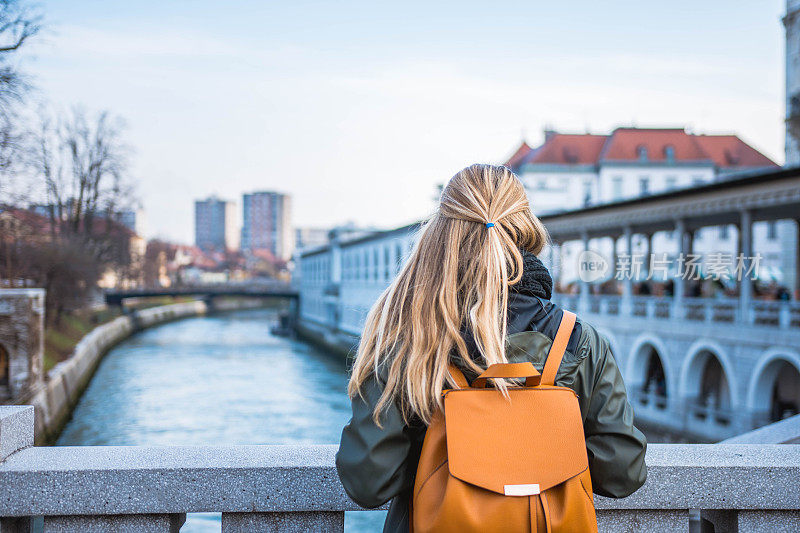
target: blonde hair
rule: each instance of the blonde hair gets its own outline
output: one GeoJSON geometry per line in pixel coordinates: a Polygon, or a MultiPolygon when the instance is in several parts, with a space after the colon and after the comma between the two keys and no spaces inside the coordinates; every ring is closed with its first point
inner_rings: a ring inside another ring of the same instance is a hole
{"type": "Polygon", "coordinates": [[[531,213],[522,182],[506,167],[477,164],[464,169],[451,178],[441,195],[439,208],[423,226],[410,256],[395,279],[370,309],[361,338],[348,389],[351,398],[359,396],[366,381],[372,379],[385,380],[383,391],[372,415],[380,427],[380,414],[390,402],[395,402],[407,423],[414,415],[428,425],[435,411],[442,407],[441,394],[446,383],[455,386],[447,367],[454,350],[468,368],[479,373],[488,365],[507,361],[505,350],[508,287],[518,282],[522,274],[522,248],[537,255],[546,243],[547,234],[543,224],[531,213]],[[481,358],[479,362],[470,357],[461,329],[471,332],[481,358]]]}

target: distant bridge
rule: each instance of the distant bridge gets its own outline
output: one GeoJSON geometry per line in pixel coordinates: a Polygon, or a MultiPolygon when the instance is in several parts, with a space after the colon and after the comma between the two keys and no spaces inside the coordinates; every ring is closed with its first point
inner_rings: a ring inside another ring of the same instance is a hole
{"type": "Polygon", "coordinates": [[[295,300],[299,299],[299,292],[289,284],[282,283],[268,284],[233,284],[194,286],[188,286],[146,289],[116,290],[108,290],[104,292],[105,304],[111,306],[121,306],[124,300],[136,298],[171,297],[192,296],[208,299],[219,297],[242,297],[265,298],[277,298],[295,300]]]}

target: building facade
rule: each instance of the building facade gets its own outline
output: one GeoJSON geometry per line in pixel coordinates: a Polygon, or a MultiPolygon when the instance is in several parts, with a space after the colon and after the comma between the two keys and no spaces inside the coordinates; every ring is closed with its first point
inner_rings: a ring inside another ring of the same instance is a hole
{"type": "Polygon", "coordinates": [[[238,249],[239,243],[235,217],[236,206],[234,202],[224,200],[213,196],[206,199],[195,201],[195,245],[206,251],[214,250],[221,251],[238,249]]]}
{"type": "Polygon", "coordinates": [[[286,260],[290,259],[294,249],[294,234],[291,221],[291,199],[289,195],[271,191],[263,191],[243,194],[243,223],[241,237],[241,246],[244,251],[268,250],[278,259],[286,260]]]}
{"type": "Polygon", "coordinates": [[[129,209],[118,212],[118,222],[140,236],[144,236],[145,232],[145,222],[144,211],[140,209],[129,209]]]}
{"type": "MultiPolygon", "coordinates": [[[[526,188],[533,211],[540,216],[592,206],[629,200],[686,188],[696,187],[727,179],[741,173],[757,173],[779,168],[777,164],[735,135],[696,135],[679,128],[617,128],[608,135],[572,134],[545,131],[543,145],[534,148],[523,142],[506,164],[519,175],[526,188]]],[[[796,243],[797,225],[792,221],[770,221],[756,224],[753,229],[756,246],[761,257],[761,271],[765,279],[796,289],[796,253],[787,243],[796,243]]],[[[694,236],[694,248],[701,257],[735,252],[738,235],[731,225],[703,229],[694,236]]],[[[640,238],[634,240],[632,253],[651,252],[673,254],[677,252],[678,242],[671,233],[663,232],[654,236],[649,244],[640,238]]],[[[613,240],[594,244],[597,251],[610,258],[615,255],[613,240]]],[[[577,277],[574,261],[564,261],[563,279],[568,283],[577,277]]],[[[563,256],[573,256],[579,253],[578,246],[566,246],[563,256]]]]}
{"type": "Polygon", "coordinates": [[[295,228],[295,246],[296,250],[308,249],[327,244],[329,241],[329,234],[331,230],[327,228],[314,228],[307,227],[303,228],[295,228]]]}
{"type": "Polygon", "coordinates": [[[327,334],[340,335],[354,339],[361,333],[368,310],[398,273],[402,264],[407,258],[415,243],[418,223],[393,230],[373,233],[357,238],[351,238],[334,232],[330,243],[324,246],[301,252],[298,257],[299,267],[296,272],[297,280],[300,290],[300,316],[309,328],[319,328],[327,334]]]}
{"type": "Polygon", "coordinates": [[[786,166],[793,166],[800,165],[800,17],[800,0],[786,0],[786,14],[783,20],[785,31],[785,81],[786,131],[785,144],[786,166]]]}
{"type": "Polygon", "coordinates": [[[44,306],[45,291],[41,289],[0,289],[0,403],[5,403],[23,400],[42,386],[44,378],[43,356],[44,352],[44,306]]]}
{"type": "MultiPolygon", "coordinates": [[[[756,293],[756,281],[744,276],[735,296],[696,297],[690,290],[690,280],[674,277],[673,294],[635,294],[631,277],[621,281],[621,294],[596,294],[592,287],[599,284],[582,280],[574,294],[554,294],[553,299],[594,325],[607,338],[626,383],[638,422],[705,441],[719,440],[800,412],[800,302],[769,299],[756,293]]],[[[614,238],[631,243],[636,235],[681,234],[684,238],[673,241],[682,255],[696,252],[696,235],[726,220],[733,231],[742,235],[736,253],[757,251],[755,227],[800,211],[800,170],[775,171],[637,199],[542,216],[542,220],[556,243],[575,243],[585,252],[594,242],[614,238]]],[[[370,308],[394,279],[415,244],[419,225],[415,224],[347,241],[332,240],[328,245],[299,253],[299,327],[302,333],[345,351],[356,344],[370,308]]],[[[549,251],[540,256],[547,262],[549,251]]]]}
{"type": "Polygon", "coordinates": [[[750,171],[760,171],[777,168],[777,164],[735,135],[695,135],[678,128],[617,128],[608,135],[578,134],[567,134],[546,130],[543,145],[534,148],[523,142],[506,164],[520,176],[528,192],[532,207],[537,214],[546,214],[599,204],[624,200],[712,182],[734,173],[750,171]]]}

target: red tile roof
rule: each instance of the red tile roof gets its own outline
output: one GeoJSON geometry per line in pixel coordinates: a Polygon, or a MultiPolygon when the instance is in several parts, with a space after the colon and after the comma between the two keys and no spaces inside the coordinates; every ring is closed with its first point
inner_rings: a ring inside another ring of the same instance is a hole
{"type": "Polygon", "coordinates": [[[647,151],[647,161],[656,162],[662,162],[667,161],[666,150],[671,145],[674,149],[674,161],[707,161],[709,158],[694,140],[694,136],[688,134],[682,129],[652,129],[618,128],[610,135],[606,146],[600,159],[618,161],[634,161],[639,160],[639,150],[644,147],[647,151]]]}
{"type": "MultiPolygon", "coordinates": [[[[136,237],[137,235],[135,232],[126,226],[119,222],[104,218],[98,217],[93,219],[92,224],[92,233],[96,235],[105,234],[117,237],[117,236],[136,237]]],[[[86,227],[83,222],[80,227],[86,227]]]]}
{"type": "MultiPolygon", "coordinates": [[[[33,233],[37,233],[43,236],[49,235],[51,231],[51,222],[49,218],[29,210],[13,207],[6,207],[0,206],[0,214],[13,219],[33,233]]],[[[56,233],[60,229],[56,226],[56,233]]]]}
{"type": "Polygon", "coordinates": [[[717,166],[724,168],[744,166],[746,167],[777,166],[774,162],[735,135],[694,135],[695,140],[711,158],[717,166]]]}
{"type": "MultiPolygon", "coordinates": [[[[52,228],[52,224],[51,219],[32,210],[13,207],[4,207],[0,206],[0,212],[15,219],[29,228],[44,235],[48,234],[52,228]]],[[[92,231],[93,235],[103,235],[135,237],[136,233],[124,225],[118,222],[97,216],[93,219],[92,226],[92,231]]],[[[66,225],[67,221],[60,221],[55,224],[55,229],[56,233],[60,233],[66,225]]],[[[82,220],[80,224],[82,230],[85,226],[85,220],[82,220]]]]}
{"type": "Polygon", "coordinates": [[[641,128],[617,128],[610,135],[568,134],[555,133],[548,135],[545,143],[537,148],[531,148],[524,142],[505,164],[516,171],[525,164],[545,164],[590,165],[613,161],[639,161],[641,148],[646,149],[647,162],[668,162],[668,147],[672,148],[675,162],[707,162],[726,169],[745,167],[776,167],[775,163],[734,135],[693,135],[680,128],[647,129],[641,128]]]}
{"type": "Polygon", "coordinates": [[[546,143],[531,153],[524,163],[576,164],[595,164],[606,141],[606,136],[585,134],[586,135],[565,134],[553,133],[546,143]]]}
{"type": "Polygon", "coordinates": [[[517,167],[522,161],[530,152],[532,149],[524,140],[521,145],[507,161],[505,165],[511,168],[517,167]]]}

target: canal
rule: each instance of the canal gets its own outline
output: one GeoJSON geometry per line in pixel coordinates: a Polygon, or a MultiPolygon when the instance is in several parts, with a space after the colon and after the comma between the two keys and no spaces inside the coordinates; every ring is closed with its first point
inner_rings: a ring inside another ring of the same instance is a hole
{"type": "MultiPolygon", "coordinates": [[[[323,352],[305,343],[272,335],[268,330],[276,320],[275,310],[261,309],[186,319],[141,331],[112,349],[103,360],[58,441],[59,445],[211,445],[264,444],[336,444],[350,411],[346,390],[347,375],[345,362],[338,356],[323,352]]],[[[354,533],[380,531],[384,512],[353,512],[346,515],[346,531],[354,533]]],[[[220,532],[220,514],[189,514],[181,533],[220,532]]]]}

